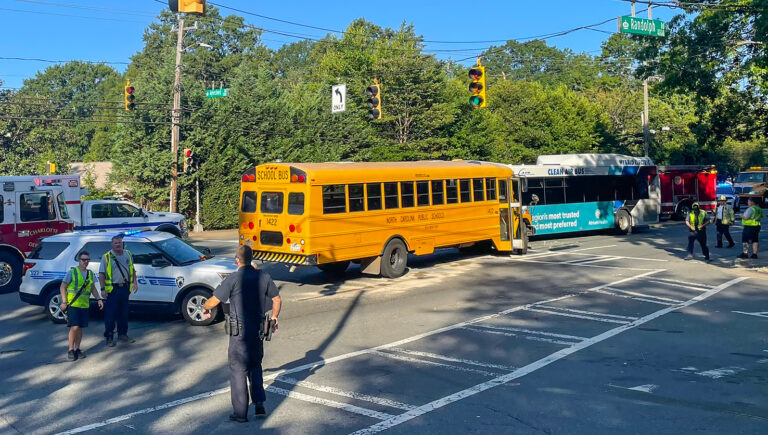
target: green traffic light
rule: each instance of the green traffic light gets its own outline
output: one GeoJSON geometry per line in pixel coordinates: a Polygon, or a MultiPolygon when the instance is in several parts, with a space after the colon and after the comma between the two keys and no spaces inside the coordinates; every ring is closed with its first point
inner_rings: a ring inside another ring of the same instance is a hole
{"type": "Polygon", "coordinates": [[[480,107],[483,101],[483,99],[479,96],[471,96],[469,99],[470,104],[474,107],[476,108],[480,107]]]}

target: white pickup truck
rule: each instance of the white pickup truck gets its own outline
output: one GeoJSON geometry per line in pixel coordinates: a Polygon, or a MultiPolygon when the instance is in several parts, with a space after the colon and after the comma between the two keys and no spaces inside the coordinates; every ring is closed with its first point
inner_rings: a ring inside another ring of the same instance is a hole
{"type": "Polygon", "coordinates": [[[188,238],[188,232],[185,218],[182,214],[166,212],[151,212],[143,209],[134,203],[124,200],[82,200],[81,198],[88,194],[88,189],[83,187],[79,175],[71,174],[69,175],[43,175],[24,177],[29,179],[39,186],[59,186],[63,192],[70,219],[75,222],[74,230],[139,231],[147,229],[168,232],[184,239],[188,238]]]}

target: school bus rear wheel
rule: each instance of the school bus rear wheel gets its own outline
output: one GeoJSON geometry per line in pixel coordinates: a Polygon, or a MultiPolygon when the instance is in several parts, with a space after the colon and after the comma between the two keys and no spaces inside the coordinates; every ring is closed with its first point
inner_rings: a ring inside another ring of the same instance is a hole
{"type": "Polygon", "coordinates": [[[398,239],[393,239],[388,242],[383,251],[381,263],[381,276],[388,278],[396,278],[402,276],[406,270],[408,252],[406,247],[402,240],[398,239]]]}

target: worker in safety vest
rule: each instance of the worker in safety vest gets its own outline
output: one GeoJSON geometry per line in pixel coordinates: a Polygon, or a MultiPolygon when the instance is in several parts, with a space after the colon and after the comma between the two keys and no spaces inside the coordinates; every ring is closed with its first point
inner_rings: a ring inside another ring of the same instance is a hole
{"type": "Polygon", "coordinates": [[[685,223],[690,231],[688,238],[688,245],[687,249],[688,253],[684,260],[689,260],[693,258],[694,241],[698,241],[700,245],[706,261],[710,261],[709,250],[707,246],[706,227],[709,223],[709,221],[705,211],[701,210],[698,202],[692,204],[692,210],[687,217],[685,223]]]}
{"type": "Polygon", "coordinates": [[[138,285],[132,255],[129,250],[123,250],[123,239],[124,235],[121,233],[114,236],[111,240],[111,250],[104,254],[100,267],[99,276],[102,292],[102,296],[106,301],[104,318],[105,324],[105,335],[107,347],[115,347],[114,334],[115,323],[117,325],[118,341],[124,344],[131,343],[135,341],[127,335],[128,326],[129,300],[132,285],[134,293],[138,291],[138,285]]]}
{"type": "Polygon", "coordinates": [[[88,322],[91,294],[98,302],[99,309],[103,309],[103,303],[96,289],[94,281],[94,275],[87,267],[91,257],[87,251],[81,251],[78,255],[78,267],[72,267],[65,276],[60,286],[61,303],[60,308],[66,315],[69,329],[68,338],[68,360],[73,361],[87,356],[81,351],[80,346],[84,328],[88,326],[88,322]]]}
{"type": "Polygon", "coordinates": [[[742,258],[748,258],[749,248],[750,244],[752,245],[752,254],[749,258],[756,259],[758,258],[757,254],[758,250],[759,232],[761,227],[760,223],[763,216],[763,211],[761,207],[757,205],[755,199],[751,197],[748,200],[748,207],[742,215],[742,223],[743,227],[742,238],[743,252],[737,257],[742,258]]]}
{"type": "Polygon", "coordinates": [[[718,199],[718,204],[715,213],[715,221],[717,233],[717,239],[716,248],[722,248],[722,238],[725,237],[729,244],[727,248],[732,248],[735,244],[731,236],[729,228],[735,222],[735,217],[733,207],[728,204],[725,195],[720,195],[718,199]]]}

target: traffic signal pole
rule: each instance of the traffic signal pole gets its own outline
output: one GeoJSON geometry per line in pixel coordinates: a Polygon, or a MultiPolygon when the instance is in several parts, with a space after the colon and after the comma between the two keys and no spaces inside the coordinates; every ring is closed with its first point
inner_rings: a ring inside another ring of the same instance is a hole
{"type": "Polygon", "coordinates": [[[178,31],[175,62],[175,73],[173,89],[172,129],[171,134],[171,149],[172,157],[171,172],[170,195],[170,212],[177,212],[177,188],[178,166],[178,149],[180,133],[180,108],[181,98],[180,91],[181,69],[181,59],[184,27],[184,20],[182,14],[177,14],[178,20],[178,31]]]}

